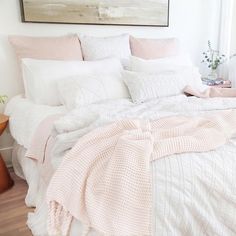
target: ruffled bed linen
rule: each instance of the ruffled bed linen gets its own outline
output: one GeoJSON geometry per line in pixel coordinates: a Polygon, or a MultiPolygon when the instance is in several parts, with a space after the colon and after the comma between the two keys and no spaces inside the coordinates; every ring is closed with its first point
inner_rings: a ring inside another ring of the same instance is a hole
{"type": "MultiPolygon", "coordinates": [[[[44,200],[44,196],[48,183],[41,175],[48,175],[44,171],[44,165],[37,163],[37,161],[31,158],[26,157],[27,152],[39,124],[49,116],[61,115],[67,112],[64,106],[55,106],[55,107],[39,105],[34,104],[27,99],[22,96],[24,95],[18,95],[11,99],[6,106],[5,113],[10,116],[9,125],[11,133],[15,141],[13,147],[12,156],[12,160],[14,171],[19,177],[25,179],[28,185],[28,190],[25,198],[25,202],[28,207],[32,207],[39,206],[44,200]]],[[[42,209],[32,217],[30,213],[27,224],[32,231],[33,235],[47,235],[46,230],[45,220],[48,216],[44,214],[48,211],[43,211],[43,206],[42,209]]],[[[74,221],[71,229],[72,235],[76,235],[83,230],[82,226],[79,221],[74,221]]]]}
{"type": "MultiPolygon", "coordinates": [[[[236,235],[236,220],[234,220],[234,212],[236,208],[236,185],[234,180],[236,177],[236,161],[235,163],[236,150],[235,139],[233,139],[224,146],[214,151],[203,153],[197,153],[173,155],[159,160],[152,163],[153,180],[156,183],[153,190],[155,195],[155,206],[153,206],[155,216],[154,225],[155,235],[236,235]],[[218,205],[219,202],[223,204],[218,205]]],[[[119,100],[96,104],[83,108],[75,110],[55,122],[56,141],[53,152],[52,161],[55,171],[60,163],[64,155],[74,144],[78,138],[92,130],[96,127],[103,125],[125,118],[129,118],[156,119],[173,115],[180,114],[195,116],[204,113],[212,114],[217,110],[232,109],[236,109],[236,99],[231,99],[227,98],[199,99],[192,97],[178,96],[164,99],[155,100],[139,105],[134,105],[128,100],[119,100]]],[[[44,196],[47,188],[47,183],[41,183],[39,191],[40,192],[35,213],[30,213],[28,219],[27,223],[34,235],[46,235],[47,207],[44,196]]],[[[77,220],[73,220],[69,235],[81,235],[83,231],[83,227],[77,220]]],[[[88,235],[98,235],[95,231],[90,231],[88,235]]]]}
{"type": "Polygon", "coordinates": [[[236,107],[236,98],[215,98],[203,99],[195,97],[188,97],[184,95],[178,95],[180,96],[175,96],[158,99],[154,99],[140,104],[133,104],[129,99],[112,100],[97,104],[92,104],[85,107],[78,108],[73,110],[65,116],[55,122],[56,142],[53,149],[53,156],[52,163],[55,169],[57,168],[66,152],[72,148],[80,137],[100,126],[112,123],[113,122],[124,119],[138,119],[155,120],[161,118],[170,116],[183,115],[198,116],[201,114],[205,114],[215,112],[218,110],[235,109],[236,107]]]}
{"type": "Polygon", "coordinates": [[[36,129],[41,122],[43,120],[50,115],[61,114],[65,114],[67,109],[63,106],[55,106],[37,105],[33,103],[29,100],[23,97],[23,95],[19,95],[12,98],[7,104],[5,110],[6,115],[10,116],[9,122],[9,126],[11,134],[18,144],[22,146],[27,149],[29,148],[33,135],[36,129]]]}
{"type": "Polygon", "coordinates": [[[34,160],[25,157],[26,152],[29,147],[32,140],[33,135],[38,126],[44,119],[50,115],[61,114],[65,114],[66,110],[64,106],[56,106],[54,107],[41,105],[37,105],[33,103],[27,99],[22,96],[24,95],[19,95],[12,98],[6,105],[5,114],[10,116],[9,125],[10,131],[15,141],[13,149],[12,157],[13,165],[15,172],[19,177],[26,179],[29,186],[27,195],[25,201],[27,206],[31,207],[36,205],[36,200],[38,192],[39,174],[39,169],[37,164],[34,160]]]}
{"type": "MultiPolygon", "coordinates": [[[[37,204],[37,211],[33,214],[29,213],[27,224],[30,229],[34,235],[47,235],[46,228],[47,228],[45,219],[47,218],[47,206],[45,202],[40,208],[40,204],[44,202],[44,194],[46,191],[48,184],[40,177],[39,173],[39,169],[36,161],[25,156],[27,149],[20,145],[15,142],[13,146],[12,160],[14,171],[20,178],[25,179],[28,185],[28,190],[27,194],[25,198],[25,202],[28,207],[35,207],[37,204]]],[[[74,220],[71,226],[70,234],[71,236],[76,235],[82,235],[83,229],[82,225],[78,220],[74,220]]],[[[95,234],[91,232],[90,236],[95,236],[95,234]]]]}
{"type": "Polygon", "coordinates": [[[12,162],[14,171],[16,175],[23,179],[25,179],[28,185],[28,189],[27,194],[25,198],[25,202],[28,207],[35,207],[38,192],[39,172],[37,167],[37,163],[33,160],[30,159],[25,156],[26,151],[27,151],[24,147],[20,145],[15,142],[13,145],[12,158],[12,162]]]}

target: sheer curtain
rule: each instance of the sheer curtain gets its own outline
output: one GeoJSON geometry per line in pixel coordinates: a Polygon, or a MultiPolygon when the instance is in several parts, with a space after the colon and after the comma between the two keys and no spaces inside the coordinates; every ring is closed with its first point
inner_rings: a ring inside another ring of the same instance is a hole
{"type": "MultiPolygon", "coordinates": [[[[236,1],[234,0],[233,13],[232,29],[231,40],[231,55],[236,53],[236,30],[235,26],[236,22],[236,1]]],[[[236,56],[235,56],[230,60],[229,65],[229,74],[228,78],[231,80],[233,88],[234,87],[236,87],[236,56]]]]}
{"type": "MultiPolygon", "coordinates": [[[[236,0],[221,0],[221,17],[219,35],[219,51],[224,54],[226,55],[226,59],[228,60],[230,59],[231,43],[233,20],[234,3],[235,5],[236,3],[233,2],[236,0]]],[[[219,75],[224,78],[227,78],[228,76],[228,68],[229,64],[228,62],[219,68],[219,75]]]]}

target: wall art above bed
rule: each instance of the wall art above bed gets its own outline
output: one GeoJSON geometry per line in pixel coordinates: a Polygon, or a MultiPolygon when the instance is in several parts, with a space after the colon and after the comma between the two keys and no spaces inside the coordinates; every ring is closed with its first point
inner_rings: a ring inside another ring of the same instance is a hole
{"type": "Polygon", "coordinates": [[[97,24],[120,25],[131,25],[154,26],[158,26],[167,27],[169,24],[169,0],[43,0],[39,1],[33,0],[20,0],[21,5],[22,21],[27,22],[54,23],[88,24],[97,24]]]}

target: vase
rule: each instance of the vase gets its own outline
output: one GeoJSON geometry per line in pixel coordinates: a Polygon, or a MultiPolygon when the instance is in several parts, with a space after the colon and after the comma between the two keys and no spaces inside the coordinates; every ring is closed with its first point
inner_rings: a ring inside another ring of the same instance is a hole
{"type": "Polygon", "coordinates": [[[212,80],[216,80],[218,76],[217,74],[217,70],[216,69],[212,69],[210,73],[208,75],[208,79],[212,80]]]}

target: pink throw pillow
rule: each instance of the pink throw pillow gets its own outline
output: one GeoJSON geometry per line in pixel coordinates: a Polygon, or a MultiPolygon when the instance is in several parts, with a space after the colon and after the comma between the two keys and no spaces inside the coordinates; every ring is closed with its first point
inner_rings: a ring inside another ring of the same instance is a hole
{"type": "Polygon", "coordinates": [[[131,52],[133,56],[138,57],[144,59],[154,59],[166,57],[175,56],[179,53],[180,49],[179,40],[175,38],[161,39],[153,39],[135,38],[131,36],[130,35],[130,40],[131,52]]]}
{"type": "Polygon", "coordinates": [[[80,42],[77,35],[69,35],[71,36],[53,37],[40,37],[18,36],[9,36],[9,41],[13,46],[17,55],[18,59],[25,58],[41,59],[62,60],[83,60],[80,42]]]}

